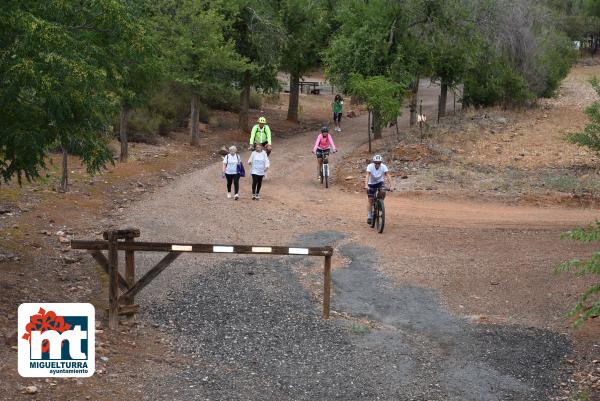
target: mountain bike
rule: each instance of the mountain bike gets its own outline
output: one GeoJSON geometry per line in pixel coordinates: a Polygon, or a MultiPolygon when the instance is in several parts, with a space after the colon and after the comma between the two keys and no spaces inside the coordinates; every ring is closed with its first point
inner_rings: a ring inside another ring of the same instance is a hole
{"type": "Polygon", "coordinates": [[[384,229],[385,221],[385,209],[384,202],[386,191],[391,191],[391,189],[383,187],[377,189],[374,195],[373,204],[371,208],[372,218],[371,223],[371,227],[377,229],[378,233],[382,233],[384,229]]]}
{"type": "Polygon", "coordinates": [[[320,172],[320,180],[321,184],[325,183],[325,187],[328,188],[328,179],[330,175],[329,164],[329,160],[330,150],[327,150],[322,152],[322,164],[320,172]]]}

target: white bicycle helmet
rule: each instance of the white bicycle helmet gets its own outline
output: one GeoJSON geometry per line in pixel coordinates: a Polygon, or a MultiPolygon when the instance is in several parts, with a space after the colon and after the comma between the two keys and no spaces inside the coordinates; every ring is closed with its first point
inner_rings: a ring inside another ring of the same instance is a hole
{"type": "Polygon", "coordinates": [[[374,155],[372,161],[375,162],[383,162],[383,157],[380,155],[374,155]]]}

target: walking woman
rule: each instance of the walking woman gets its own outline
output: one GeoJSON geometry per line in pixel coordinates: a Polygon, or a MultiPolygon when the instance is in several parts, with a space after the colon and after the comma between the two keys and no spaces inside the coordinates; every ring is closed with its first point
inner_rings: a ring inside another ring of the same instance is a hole
{"type": "Polygon", "coordinates": [[[236,146],[230,146],[229,149],[229,153],[224,157],[223,162],[222,174],[227,180],[227,198],[231,199],[231,187],[233,182],[234,188],[234,199],[237,200],[239,199],[239,181],[240,175],[238,171],[238,166],[241,162],[240,156],[237,154],[237,150],[236,146]]]}
{"type": "Polygon", "coordinates": [[[248,161],[248,164],[251,165],[252,185],[252,200],[260,200],[260,192],[262,184],[262,181],[270,165],[270,162],[266,152],[263,151],[263,147],[261,143],[256,143],[255,149],[252,153],[248,161]]]}

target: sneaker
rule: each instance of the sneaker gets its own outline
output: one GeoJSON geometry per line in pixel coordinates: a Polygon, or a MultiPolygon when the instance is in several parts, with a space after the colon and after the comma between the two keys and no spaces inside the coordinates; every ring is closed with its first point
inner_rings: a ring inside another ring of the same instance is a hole
{"type": "Polygon", "coordinates": [[[239,195],[237,194],[234,195],[234,200],[238,200],[239,199],[239,195]]]}
{"type": "Polygon", "coordinates": [[[368,215],[367,224],[369,224],[369,226],[372,222],[372,215],[370,212],[368,215]]]}
{"type": "Polygon", "coordinates": [[[260,196],[258,193],[256,196],[256,200],[260,200],[260,196]]]}
{"type": "Polygon", "coordinates": [[[257,196],[254,194],[252,194],[252,200],[256,200],[257,196]]]}
{"type": "Polygon", "coordinates": [[[231,199],[231,193],[228,192],[227,194],[227,198],[230,199],[231,199]]]}

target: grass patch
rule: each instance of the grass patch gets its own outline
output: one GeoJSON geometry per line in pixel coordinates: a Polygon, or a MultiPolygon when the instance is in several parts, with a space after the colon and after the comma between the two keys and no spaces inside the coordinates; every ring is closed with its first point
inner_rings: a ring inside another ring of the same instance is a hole
{"type": "Polygon", "coordinates": [[[348,326],[348,330],[351,334],[358,335],[363,335],[368,334],[371,330],[369,326],[364,324],[358,323],[351,323],[349,327],[348,326]]]}

